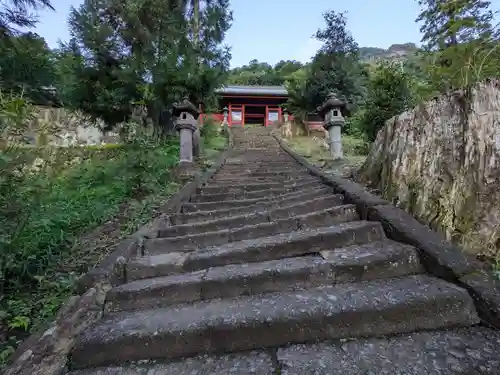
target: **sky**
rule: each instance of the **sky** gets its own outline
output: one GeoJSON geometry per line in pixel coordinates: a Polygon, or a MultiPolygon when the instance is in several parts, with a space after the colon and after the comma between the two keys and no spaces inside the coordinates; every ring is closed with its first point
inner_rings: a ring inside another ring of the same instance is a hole
{"type": "MultiPolygon", "coordinates": [[[[391,44],[413,42],[418,44],[420,40],[419,25],[415,23],[419,8],[416,0],[272,0],[231,0],[234,20],[225,42],[232,48],[232,58],[231,67],[241,66],[254,59],[272,64],[282,60],[297,60],[305,63],[313,56],[320,44],[312,37],[316,30],[324,25],[322,13],[330,9],[347,12],[348,27],[360,46],[388,48],[391,44]]],[[[77,7],[83,2],[80,0],[51,0],[56,12],[42,11],[36,32],[45,38],[50,47],[56,47],[59,39],[65,41],[69,38],[67,18],[71,6],[77,7]]],[[[493,10],[500,10],[500,0],[492,0],[493,10]]]]}

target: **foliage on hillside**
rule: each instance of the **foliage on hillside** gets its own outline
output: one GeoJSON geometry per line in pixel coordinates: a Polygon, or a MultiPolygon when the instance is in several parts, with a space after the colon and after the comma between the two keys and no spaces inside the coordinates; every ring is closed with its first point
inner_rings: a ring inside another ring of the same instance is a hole
{"type": "Polygon", "coordinates": [[[229,73],[228,82],[230,84],[247,85],[255,86],[264,85],[264,86],[283,85],[286,81],[288,77],[305,66],[302,63],[294,60],[281,61],[273,66],[264,62],[260,62],[256,60],[252,60],[246,65],[232,69],[229,73]]]}
{"type": "Polygon", "coordinates": [[[359,47],[359,56],[362,61],[369,62],[375,62],[383,60],[384,61],[405,60],[413,56],[417,52],[418,48],[415,43],[406,43],[402,44],[393,44],[387,49],[376,47],[359,47]]]}
{"type": "MultiPolygon", "coordinates": [[[[492,23],[493,17],[489,1],[480,0],[448,1],[419,0],[421,12],[416,18],[417,22],[422,22],[422,29],[424,48],[404,59],[382,59],[374,65],[365,63],[367,53],[378,53],[374,50],[360,49],[347,28],[345,14],[332,11],[324,13],[325,25],[315,36],[324,44],[313,58],[311,63],[293,73],[286,82],[290,95],[289,106],[299,119],[304,119],[306,113],[313,112],[332,90],[349,103],[347,114],[349,118],[345,131],[350,134],[363,137],[372,142],[378,131],[388,119],[434,96],[449,90],[467,89],[476,82],[492,77],[500,77],[500,32],[492,23]]],[[[392,52],[403,47],[413,51],[415,45],[408,44],[401,46],[395,45],[392,52]]]]}

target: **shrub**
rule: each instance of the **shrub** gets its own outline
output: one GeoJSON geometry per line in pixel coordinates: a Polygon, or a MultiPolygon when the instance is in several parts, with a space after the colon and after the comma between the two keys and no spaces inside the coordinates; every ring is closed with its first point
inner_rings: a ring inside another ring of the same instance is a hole
{"type": "Polygon", "coordinates": [[[206,117],[204,120],[203,125],[200,130],[200,133],[203,138],[207,139],[216,137],[219,134],[220,126],[212,117],[206,117]]]}
{"type": "Polygon", "coordinates": [[[408,74],[396,65],[386,64],[377,67],[373,75],[370,79],[368,87],[368,97],[363,111],[354,121],[353,125],[361,131],[369,142],[373,142],[378,132],[385,124],[387,120],[405,111],[413,105],[412,82],[408,74]]]}

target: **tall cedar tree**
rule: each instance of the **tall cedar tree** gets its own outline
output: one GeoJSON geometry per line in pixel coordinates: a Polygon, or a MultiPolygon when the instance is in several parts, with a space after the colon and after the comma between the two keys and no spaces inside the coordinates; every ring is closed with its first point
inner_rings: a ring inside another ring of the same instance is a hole
{"type": "MultiPolygon", "coordinates": [[[[73,70],[81,77],[82,87],[78,92],[70,94],[77,96],[76,106],[97,117],[103,118],[110,127],[121,121],[127,120],[131,113],[131,106],[141,103],[147,106],[148,114],[161,133],[170,131],[172,127],[169,110],[174,102],[187,94],[196,102],[205,101],[222,82],[228,69],[230,56],[229,51],[223,44],[225,34],[231,23],[231,13],[228,8],[228,0],[199,1],[197,8],[198,21],[194,23],[192,1],[170,0],[85,0],[80,9],[72,9],[70,19],[70,30],[77,50],[75,56],[81,56],[82,64],[73,70]]],[[[79,59],[65,59],[73,64],[79,59]]],[[[65,51],[70,52],[67,45],[65,51]]]]}

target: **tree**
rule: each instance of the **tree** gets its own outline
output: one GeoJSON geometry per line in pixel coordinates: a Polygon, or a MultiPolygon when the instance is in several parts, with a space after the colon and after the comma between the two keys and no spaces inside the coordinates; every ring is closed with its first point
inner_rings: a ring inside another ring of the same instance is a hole
{"type": "Polygon", "coordinates": [[[49,97],[47,89],[53,86],[55,81],[54,56],[52,52],[48,47],[44,39],[35,33],[27,33],[14,36],[8,36],[0,40],[0,80],[3,88],[15,92],[22,92],[39,104],[46,104],[49,97]]]}
{"type": "Polygon", "coordinates": [[[363,85],[366,80],[367,74],[359,60],[359,50],[358,45],[347,28],[345,13],[338,13],[334,11],[330,11],[323,14],[326,24],[325,28],[317,31],[316,38],[324,44],[313,58],[310,69],[310,76],[307,83],[310,102],[317,106],[323,102],[329,93],[333,91],[347,99],[351,106],[355,107],[362,102],[364,95],[364,90],[363,85]]]}
{"type": "Polygon", "coordinates": [[[222,44],[232,16],[228,8],[228,0],[215,0],[195,3],[197,21],[193,21],[193,11],[191,1],[169,0],[86,0],[79,9],[71,9],[70,28],[73,39],[73,48],[66,46],[64,55],[67,62],[75,65],[73,70],[83,88],[73,93],[75,105],[96,117],[101,117],[111,127],[117,123],[128,119],[131,113],[131,105],[144,104],[151,119],[161,133],[169,132],[172,128],[169,111],[175,101],[187,94],[195,102],[207,101],[214,93],[215,88],[220,85],[228,69],[230,54],[228,48],[222,44]],[[72,48],[73,59],[67,58],[72,48]]]}
{"type": "Polygon", "coordinates": [[[493,13],[490,9],[491,2],[486,0],[417,0],[422,9],[416,21],[423,22],[420,30],[423,35],[422,40],[426,49],[431,50],[442,50],[462,43],[466,43],[480,39],[487,39],[493,35],[493,29],[492,25],[493,13]]]}
{"type": "Polygon", "coordinates": [[[10,1],[2,1],[0,11],[0,38],[4,38],[19,33],[18,27],[23,28],[31,28],[35,26],[38,20],[37,19],[36,11],[46,8],[53,10],[50,0],[14,0],[10,1]],[[31,13],[33,9],[36,13],[31,13]]]}
{"type": "Polygon", "coordinates": [[[490,9],[490,1],[482,0],[418,0],[422,9],[416,21],[421,23],[422,41],[427,54],[424,58],[428,61],[428,78],[433,84],[438,92],[471,85],[476,82],[487,77],[500,74],[498,37],[495,33],[492,23],[493,13],[490,9]]]}
{"type": "Polygon", "coordinates": [[[9,37],[7,42],[5,39],[0,40],[0,78],[4,86],[8,88],[12,88],[16,86],[27,85],[32,87],[49,86],[54,83],[53,56],[44,39],[35,33],[29,32],[18,36],[9,37]]]}

